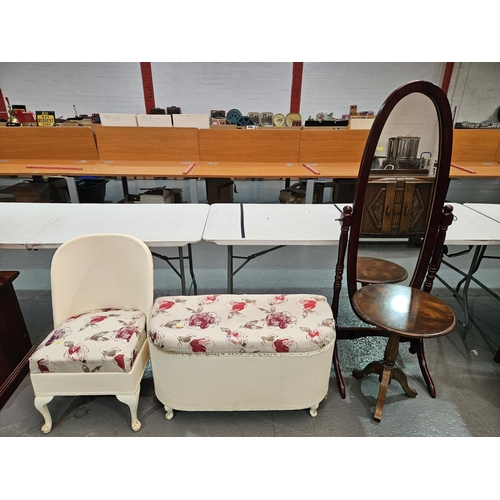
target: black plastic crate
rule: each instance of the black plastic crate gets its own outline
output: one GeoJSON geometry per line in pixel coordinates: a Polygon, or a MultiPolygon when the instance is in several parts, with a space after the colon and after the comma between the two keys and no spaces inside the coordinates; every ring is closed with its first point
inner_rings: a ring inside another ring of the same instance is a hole
{"type": "Polygon", "coordinates": [[[80,203],[103,203],[105,199],[106,189],[106,185],[109,180],[103,179],[98,179],[84,178],[76,181],[76,184],[80,203]]]}

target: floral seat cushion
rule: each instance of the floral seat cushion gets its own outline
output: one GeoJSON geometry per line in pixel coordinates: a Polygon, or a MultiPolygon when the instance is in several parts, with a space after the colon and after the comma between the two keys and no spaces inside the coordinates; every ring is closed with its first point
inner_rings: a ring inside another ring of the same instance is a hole
{"type": "Polygon", "coordinates": [[[265,295],[217,295],[164,297],[160,297],[155,300],[148,327],[148,335],[152,345],[163,351],[178,353],[286,353],[316,351],[326,347],[335,340],[333,313],[325,296],[302,294],[265,295]]]}
{"type": "Polygon", "coordinates": [[[30,358],[29,363],[31,373],[55,373],[110,372],[129,372],[141,347],[146,339],[145,324],[145,314],[136,310],[107,308],[94,310],[68,318],[47,336],[30,358]]]}

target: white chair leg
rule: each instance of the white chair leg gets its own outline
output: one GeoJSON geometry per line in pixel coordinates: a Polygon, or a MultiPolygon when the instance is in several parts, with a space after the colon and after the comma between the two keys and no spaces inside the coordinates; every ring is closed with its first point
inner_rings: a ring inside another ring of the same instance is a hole
{"type": "Polygon", "coordinates": [[[164,408],[166,412],[165,418],[168,420],[171,420],[173,418],[174,414],[174,413],[173,409],[167,406],[164,406],[164,408]]]}
{"type": "Polygon", "coordinates": [[[121,402],[125,404],[129,407],[131,415],[131,426],[132,430],[136,432],[140,430],[142,425],[140,421],[139,421],[137,417],[138,403],[140,391],[140,385],[135,393],[129,394],[124,394],[116,395],[117,399],[121,402]]]}
{"type": "Polygon", "coordinates": [[[45,422],[41,429],[42,433],[49,433],[52,428],[52,421],[50,413],[47,405],[53,398],[53,396],[35,396],[34,404],[37,410],[41,413],[44,418],[45,422]]]}

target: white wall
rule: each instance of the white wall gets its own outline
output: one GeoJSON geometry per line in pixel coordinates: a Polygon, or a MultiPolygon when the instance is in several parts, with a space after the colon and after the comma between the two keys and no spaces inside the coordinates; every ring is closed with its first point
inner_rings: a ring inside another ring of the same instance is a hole
{"type": "Polygon", "coordinates": [[[357,105],[358,111],[372,111],[377,112],[383,102],[392,91],[407,82],[420,79],[430,81],[440,86],[442,82],[446,63],[412,63],[408,62],[390,63],[375,63],[305,63],[302,86],[301,113],[304,120],[310,115],[314,118],[318,112],[330,112],[339,118],[344,114],[349,114],[349,105],[357,105]]]}
{"type": "MultiPolygon", "coordinates": [[[[56,116],[73,117],[75,106],[79,114],[106,113],[144,113],[145,109],[140,62],[58,63],[1,62],[0,67],[0,89],[12,104],[25,104],[30,111],[55,110],[56,116]]],[[[182,63],[168,62],[153,62],[152,67],[155,100],[157,107],[179,106],[183,113],[208,113],[212,109],[239,109],[242,113],[267,111],[286,114],[290,111],[290,102],[293,64],[289,62],[182,63]]],[[[446,64],[438,62],[358,63],[335,63],[305,62],[302,83],[301,113],[303,120],[320,112],[332,112],[336,118],[348,113],[350,104],[356,104],[359,111],[377,110],[391,91],[410,80],[425,79],[441,85],[446,64]]],[[[490,119],[500,103],[500,63],[456,63],[450,87],[452,107],[457,106],[459,119],[472,121],[490,119]]]]}
{"type": "Polygon", "coordinates": [[[455,122],[469,121],[472,122],[479,122],[489,120],[495,122],[500,121],[497,115],[497,111],[500,105],[500,62],[488,62],[482,63],[477,62],[473,63],[455,63],[454,69],[448,95],[449,95],[452,112],[456,111],[455,122]]]}
{"type": "Polygon", "coordinates": [[[201,62],[199,63],[152,63],[152,71],[156,106],[163,108],[174,105],[181,108],[182,113],[198,113],[209,114],[212,109],[229,111],[235,107],[245,115],[249,112],[261,112],[266,111],[287,114],[290,110],[290,101],[293,63],[213,63],[201,62]]]}
{"type": "Polygon", "coordinates": [[[107,113],[145,113],[145,108],[140,63],[79,63],[28,63],[1,62],[0,67],[0,88],[4,96],[9,98],[11,104],[25,104],[29,111],[54,110],[57,117],[62,116],[66,118],[75,116],[73,105],[75,105],[78,114],[107,113]]]}

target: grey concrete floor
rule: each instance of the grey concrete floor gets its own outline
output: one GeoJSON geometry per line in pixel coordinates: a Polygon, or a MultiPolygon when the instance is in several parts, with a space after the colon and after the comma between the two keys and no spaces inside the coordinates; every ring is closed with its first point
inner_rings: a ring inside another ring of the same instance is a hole
{"type": "MultiPolygon", "coordinates": [[[[386,341],[383,337],[338,341],[339,356],[347,390],[346,400],[340,397],[335,376],[332,372],[328,397],[321,403],[317,418],[312,418],[307,410],[256,412],[177,412],[172,420],[166,421],[162,406],[155,396],[151,372],[147,371],[142,383],[139,412],[142,428],[137,434],[131,430],[128,408],[111,396],[65,397],[54,398],[50,405],[54,424],[51,434],[43,435],[40,430],[43,420],[33,405],[33,392],[27,376],[0,412],[0,437],[38,437],[45,439],[62,437],[342,437],[500,437],[500,364],[494,363],[493,358],[500,344],[500,303],[474,284],[469,291],[471,312],[475,322],[464,338],[460,323],[450,335],[425,342],[428,364],[437,389],[437,398],[431,398],[422,379],[416,357],[408,352],[407,344],[401,344],[398,362],[419,394],[415,399],[407,398],[396,383],[389,387],[382,421],[378,424],[372,418],[378,391],[378,379],[373,375],[359,381],[352,377],[352,369],[361,368],[368,362],[382,357],[386,341]]],[[[249,293],[296,292],[314,291],[331,298],[337,247],[285,247],[254,260],[235,276],[235,290],[249,293]]],[[[53,251],[1,250],[0,269],[19,270],[21,274],[14,284],[33,344],[39,343],[52,329],[49,269],[53,251]]],[[[200,294],[225,291],[226,283],[226,249],[210,243],[202,242],[193,246],[194,264],[200,294]]],[[[238,183],[234,201],[258,201],[277,204],[282,183],[247,181],[238,183]]],[[[364,243],[360,251],[368,255],[383,257],[409,267],[416,257],[416,248],[406,243],[364,243]]],[[[181,294],[178,279],[162,260],[155,259],[155,296],[181,294]]],[[[500,287],[497,261],[485,260],[476,276],[498,293],[500,287]]],[[[437,281],[432,292],[453,307],[459,321],[463,321],[463,313],[449,290],[437,281]]],[[[344,290],[340,318],[344,325],[356,320],[344,290]]],[[[120,183],[109,181],[106,201],[117,201],[121,195],[120,183]]],[[[453,271],[443,267],[439,274],[452,285],[460,279],[453,271]]],[[[466,270],[471,255],[454,258],[454,265],[466,270]]],[[[258,251],[262,248],[237,248],[239,253],[258,251]]],[[[500,255],[500,248],[490,247],[493,254],[500,255]]],[[[164,249],[163,254],[172,254],[172,249],[164,249]]]]}

